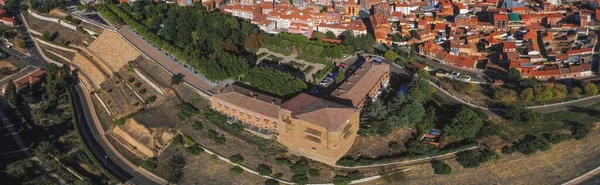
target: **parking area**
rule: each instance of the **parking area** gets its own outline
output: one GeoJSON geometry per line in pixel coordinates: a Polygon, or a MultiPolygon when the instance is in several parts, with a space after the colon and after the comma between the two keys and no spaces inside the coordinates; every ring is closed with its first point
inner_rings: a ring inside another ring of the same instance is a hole
{"type": "MultiPolygon", "coordinates": [[[[315,95],[324,96],[329,94],[333,92],[338,86],[338,84],[335,84],[335,79],[337,75],[341,72],[345,73],[344,77],[345,77],[344,81],[349,77],[359,68],[366,62],[366,57],[362,56],[352,57],[348,58],[341,63],[333,69],[331,73],[330,73],[320,82],[310,90],[310,93],[315,95]]],[[[383,62],[384,60],[379,57],[374,57],[374,62],[383,62]]]]}

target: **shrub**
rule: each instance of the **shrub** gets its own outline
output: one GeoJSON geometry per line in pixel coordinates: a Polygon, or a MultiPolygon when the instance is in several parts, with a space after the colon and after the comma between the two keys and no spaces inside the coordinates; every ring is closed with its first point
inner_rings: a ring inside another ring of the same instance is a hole
{"type": "Polygon", "coordinates": [[[292,164],[292,163],[288,158],[282,157],[278,157],[275,159],[275,163],[278,165],[283,166],[288,166],[292,164]]]}
{"type": "Polygon", "coordinates": [[[147,91],[145,88],[144,89],[140,89],[139,92],[141,94],[145,94],[147,91]]]}
{"type": "Polygon", "coordinates": [[[192,145],[186,148],[186,151],[194,155],[198,155],[205,150],[201,148],[198,144],[193,144],[195,145],[192,145]]]}
{"type": "Polygon", "coordinates": [[[293,175],[291,179],[294,182],[298,184],[307,184],[309,181],[308,177],[304,174],[296,174],[298,175],[293,175]]]}
{"type": "Polygon", "coordinates": [[[202,122],[198,121],[196,121],[192,124],[192,128],[195,130],[202,130],[203,128],[202,122]]]}
{"type": "Polygon", "coordinates": [[[344,157],[337,161],[336,164],[341,166],[345,166],[352,167],[358,165],[358,162],[356,160],[349,156],[345,157],[344,157]]]}
{"type": "Polygon", "coordinates": [[[276,173],[272,176],[275,178],[280,178],[284,175],[281,173],[276,173]]]}
{"type": "Polygon", "coordinates": [[[197,113],[198,113],[198,111],[195,107],[188,103],[184,103],[179,106],[180,109],[178,115],[179,120],[185,120],[189,118],[193,115],[197,113]]]}
{"type": "Polygon", "coordinates": [[[463,151],[456,153],[456,159],[463,167],[468,168],[472,168],[479,167],[481,163],[487,162],[490,161],[494,161],[498,159],[499,155],[494,152],[490,150],[480,150],[474,149],[476,150],[469,150],[463,151]]]}
{"type": "Polygon", "coordinates": [[[583,139],[589,133],[589,129],[585,127],[582,125],[575,125],[577,126],[573,126],[573,128],[571,128],[572,135],[574,139],[579,140],[583,139]]]}
{"type": "Polygon", "coordinates": [[[351,181],[359,179],[363,176],[362,175],[360,172],[356,171],[352,171],[345,175],[336,175],[334,178],[334,184],[337,185],[346,185],[350,183],[351,181]]]}
{"type": "Polygon", "coordinates": [[[146,159],[141,162],[140,166],[145,169],[149,171],[154,171],[152,170],[156,169],[157,165],[156,160],[158,159],[154,158],[148,158],[150,159],[146,159]]]}
{"type": "Polygon", "coordinates": [[[238,166],[233,166],[235,167],[230,168],[230,172],[235,175],[239,175],[239,174],[243,173],[243,169],[242,168],[238,166]]]}
{"type": "Polygon", "coordinates": [[[407,149],[401,144],[396,141],[390,141],[388,144],[388,148],[390,148],[391,150],[398,151],[402,151],[407,149]]]}
{"type": "Polygon", "coordinates": [[[502,153],[507,154],[511,154],[515,152],[516,152],[516,148],[512,146],[508,145],[510,146],[504,146],[501,150],[502,153]]]}
{"type": "Polygon", "coordinates": [[[279,181],[272,179],[267,179],[264,184],[267,185],[279,185],[279,181]]]}
{"type": "Polygon", "coordinates": [[[130,77],[128,80],[129,83],[131,83],[135,81],[135,78],[134,77],[130,77]]]}
{"type": "Polygon", "coordinates": [[[553,144],[557,144],[563,141],[565,141],[570,139],[573,137],[569,134],[552,133],[550,134],[544,134],[544,136],[549,142],[553,144]]]}
{"type": "Polygon", "coordinates": [[[308,174],[312,177],[316,177],[320,176],[320,170],[313,168],[312,168],[308,170],[308,174]]]}
{"type": "Polygon", "coordinates": [[[153,95],[153,96],[148,97],[147,100],[148,103],[152,103],[152,102],[156,101],[156,99],[157,97],[153,95]]]}
{"type": "Polygon", "coordinates": [[[245,159],[239,154],[236,154],[229,157],[229,158],[232,163],[236,163],[239,164],[243,163],[245,159]]]}
{"type": "Polygon", "coordinates": [[[264,164],[259,164],[256,169],[257,172],[261,175],[271,175],[272,171],[270,167],[264,164]]]}
{"type": "Polygon", "coordinates": [[[181,134],[176,135],[173,139],[172,142],[172,143],[176,145],[175,146],[179,147],[183,147],[184,145],[184,140],[181,134]]]}
{"type": "Polygon", "coordinates": [[[305,174],[307,173],[309,168],[310,168],[308,160],[307,160],[303,158],[294,163],[294,164],[290,166],[290,170],[295,174],[305,174]]]}
{"type": "Polygon", "coordinates": [[[141,82],[138,82],[133,85],[138,88],[143,84],[141,82]]]}
{"type": "Polygon", "coordinates": [[[78,26],[77,25],[76,30],[84,34],[88,34],[88,33],[82,26],[78,26]]]}
{"type": "Polygon", "coordinates": [[[537,150],[545,151],[551,148],[551,144],[550,143],[547,139],[543,138],[539,138],[534,136],[525,136],[525,138],[521,140],[514,143],[513,144],[517,150],[518,151],[526,155],[534,154],[537,150]]]}
{"type": "Polygon", "coordinates": [[[433,170],[434,168],[434,173],[437,174],[450,174],[452,171],[451,167],[447,164],[443,162],[439,161],[435,161],[431,162],[431,163],[433,170]]]}

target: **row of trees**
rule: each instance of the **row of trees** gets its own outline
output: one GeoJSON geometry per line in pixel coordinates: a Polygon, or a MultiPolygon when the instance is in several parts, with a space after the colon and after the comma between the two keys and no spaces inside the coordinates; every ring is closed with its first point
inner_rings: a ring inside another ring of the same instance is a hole
{"type": "Polygon", "coordinates": [[[309,39],[301,35],[297,35],[285,33],[280,33],[273,36],[268,36],[264,37],[260,45],[276,52],[279,52],[287,55],[291,54],[294,48],[298,49],[300,53],[299,58],[307,60],[307,61],[324,63],[328,59],[334,59],[343,57],[343,55],[351,53],[353,50],[352,46],[345,44],[333,44],[322,41],[321,40],[309,39]]]}

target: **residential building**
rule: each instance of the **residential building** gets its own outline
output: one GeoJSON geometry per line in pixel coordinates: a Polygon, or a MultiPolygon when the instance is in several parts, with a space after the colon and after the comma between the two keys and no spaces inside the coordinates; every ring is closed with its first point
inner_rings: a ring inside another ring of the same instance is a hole
{"type": "Polygon", "coordinates": [[[363,22],[360,20],[354,20],[350,22],[332,23],[322,23],[317,27],[317,31],[321,32],[326,33],[331,30],[334,34],[339,35],[346,31],[350,31],[355,35],[367,34],[367,29],[363,22]]]}
{"type": "Polygon", "coordinates": [[[367,62],[360,67],[337,88],[331,95],[345,101],[344,104],[360,108],[362,108],[366,101],[377,97],[383,88],[387,87],[389,80],[389,64],[382,62],[377,62],[372,57],[367,59],[367,62]]]}

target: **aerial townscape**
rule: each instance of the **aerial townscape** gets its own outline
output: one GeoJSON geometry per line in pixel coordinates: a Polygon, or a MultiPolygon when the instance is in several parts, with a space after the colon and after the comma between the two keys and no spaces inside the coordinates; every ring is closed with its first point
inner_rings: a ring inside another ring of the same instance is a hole
{"type": "Polygon", "coordinates": [[[600,0],[0,0],[0,184],[153,185],[274,185],[313,184],[317,185],[484,184],[529,185],[533,184],[600,185],[600,45],[600,0]]]}

